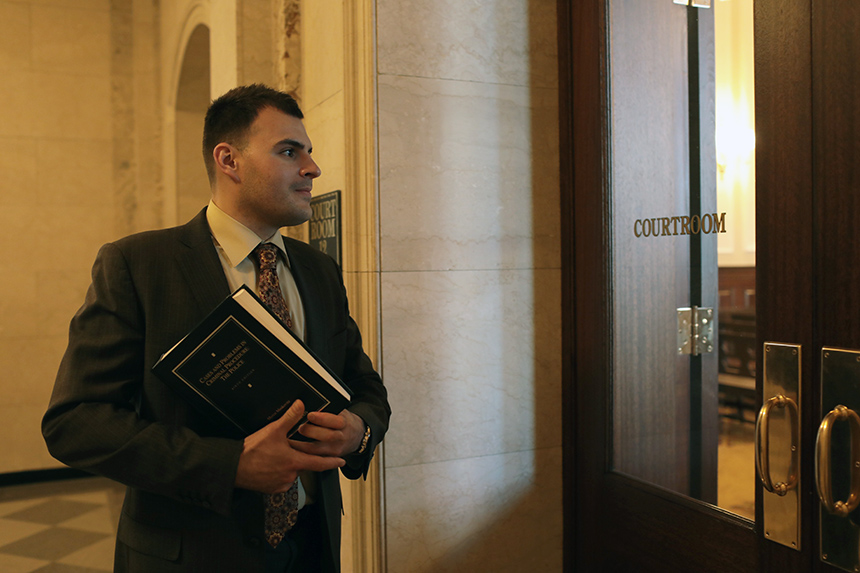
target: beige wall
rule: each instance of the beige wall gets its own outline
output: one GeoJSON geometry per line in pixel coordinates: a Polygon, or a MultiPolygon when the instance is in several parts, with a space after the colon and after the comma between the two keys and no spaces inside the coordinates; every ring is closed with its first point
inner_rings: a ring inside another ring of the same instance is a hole
{"type": "Polygon", "coordinates": [[[5,151],[0,156],[0,269],[0,363],[4,374],[0,379],[0,443],[4,444],[0,467],[2,473],[57,467],[42,442],[39,426],[65,344],[69,319],[82,301],[96,251],[102,243],[155,222],[149,207],[158,201],[159,148],[157,130],[135,129],[157,113],[151,91],[140,89],[141,82],[154,90],[155,81],[139,82],[139,76],[153,69],[152,13],[145,2],[98,0],[0,0],[0,75],[0,144],[5,151]],[[37,257],[26,250],[36,243],[46,247],[45,256],[37,257]]]}
{"type": "Polygon", "coordinates": [[[560,257],[559,253],[556,11],[555,0],[518,0],[471,2],[456,0],[377,0],[382,342],[384,372],[394,412],[385,452],[385,496],[388,570],[400,572],[523,571],[559,571],[561,567],[560,257]]]}
{"type": "Polygon", "coordinates": [[[298,93],[306,118],[305,123],[314,147],[313,154],[322,171],[322,175],[314,182],[314,193],[319,194],[344,188],[346,175],[345,170],[344,79],[343,11],[342,0],[318,0],[314,2],[302,2],[302,78],[298,93]]]}
{"type": "Polygon", "coordinates": [[[282,44],[281,23],[284,0],[172,0],[159,3],[159,31],[162,48],[158,55],[160,86],[159,98],[163,112],[162,131],[167,134],[162,149],[165,199],[160,213],[166,225],[182,224],[199,211],[209,199],[209,189],[199,149],[204,115],[209,102],[237,85],[256,82],[280,86],[282,44]],[[208,31],[209,44],[206,56],[194,45],[202,26],[208,31]],[[200,84],[205,72],[208,90],[200,84]],[[208,67],[206,71],[199,69],[204,60],[208,67]],[[190,103],[181,94],[191,94],[190,103]]]}

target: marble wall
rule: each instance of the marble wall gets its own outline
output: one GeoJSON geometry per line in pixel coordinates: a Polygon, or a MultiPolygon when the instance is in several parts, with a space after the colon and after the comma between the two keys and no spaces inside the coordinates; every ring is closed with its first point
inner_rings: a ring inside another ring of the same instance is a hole
{"type": "Polygon", "coordinates": [[[141,161],[160,154],[160,148],[141,149],[129,128],[153,110],[145,104],[133,111],[134,73],[145,67],[151,53],[142,46],[132,51],[132,38],[140,38],[152,24],[145,7],[136,10],[131,0],[0,0],[0,75],[0,145],[5,150],[0,156],[0,269],[0,362],[3,374],[0,378],[0,443],[4,444],[0,473],[58,467],[45,448],[39,428],[65,344],[69,320],[82,301],[89,279],[89,271],[99,245],[131,230],[140,220],[140,184],[150,180],[137,169],[141,161]],[[28,249],[35,244],[43,245],[45,256],[34,256],[28,249]],[[131,24],[136,13],[138,25],[131,24]]]}
{"type": "Polygon", "coordinates": [[[382,350],[384,371],[394,413],[385,451],[386,541],[389,572],[561,570],[561,356],[556,14],[555,0],[518,0],[470,2],[455,0],[377,0],[382,350]]]}

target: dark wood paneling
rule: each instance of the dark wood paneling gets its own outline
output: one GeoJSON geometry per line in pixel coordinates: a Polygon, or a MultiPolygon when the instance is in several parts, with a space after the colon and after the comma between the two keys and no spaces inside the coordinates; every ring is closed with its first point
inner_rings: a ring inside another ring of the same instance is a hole
{"type": "MultiPolygon", "coordinates": [[[[860,201],[860,3],[843,0],[826,1],[812,0],[812,160],[814,213],[813,238],[817,260],[815,265],[816,287],[814,385],[825,397],[825,411],[820,410],[818,393],[812,408],[817,423],[834,404],[828,401],[826,394],[833,395],[834,387],[820,388],[821,382],[817,375],[820,370],[820,348],[825,345],[860,350],[860,201]]],[[[834,567],[817,562],[818,570],[827,573],[840,571],[834,567]]],[[[837,463],[833,470],[835,476],[844,476],[848,470],[837,463]]],[[[857,404],[846,398],[843,403],[855,408],[857,404]]],[[[824,525],[826,530],[835,520],[831,516],[824,525]]],[[[840,383],[832,379],[824,382],[831,385],[840,383]]],[[[847,492],[839,497],[846,499],[847,492]]]]}
{"type": "MultiPolygon", "coordinates": [[[[814,294],[812,266],[814,247],[811,151],[812,144],[810,4],[808,0],[756,1],[755,8],[756,137],[757,337],[759,348],[766,341],[802,344],[802,426],[807,429],[818,427],[813,405],[817,402],[817,391],[813,379],[816,356],[813,335],[812,303],[814,294]]],[[[817,507],[813,502],[813,456],[804,454],[801,468],[805,495],[801,496],[801,511],[804,522],[801,539],[802,554],[761,538],[762,571],[810,571],[813,566],[817,507]]],[[[813,452],[814,432],[806,431],[801,442],[802,452],[813,452]]],[[[763,522],[761,507],[762,489],[757,487],[756,515],[758,524],[763,522]]],[[[761,361],[759,357],[757,387],[761,388],[761,361]]]]}
{"type": "Polygon", "coordinates": [[[755,541],[755,533],[749,523],[727,512],[702,512],[701,505],[690,499],[682,498],[644,483],[638,483],[619,476],[608,476],[613,498],[610,503],[605,503],[608,512],[614,508],[624,519],[616,518],[608,540],[609,546],[606,550],[606,560],[601,569],[582,568],[581,571],[656,573],[706,573],[751,572],[757,570],[755,541]]]}
{"type": "Polygon", "coordinates": [[[562,438],[563,450],[562,469],[563,489],[562,493],[563,513],[563,562],[565,571],[574,571],[577,542],[576,517],[577,513],[577,467],[576,428],[574,422],[576,418],[576,403],[574,377],[575,292],[574,287],[574,272],[575,266],[573,232],[573,189],[574,185],[573,152],[573,96],[574,74],[572,57],[573,51],[573,17],[571,4],[565,0],[558,0],[557,5],[559,63],[559,113],[561,245],[562,287],[562,438]]]}
{"type": "Polygon", "coordinates": [[[860,1],[813,1],[813,92],[814,189],[819,258],[816,270],[820,278],[818,318],[821,331],[821,344],[860,349],[860,206],[860,1]]]}
{"type": "Polygon", "coordinates": [[[724,267],[719,269],[719,307],[721,311],[732,309],[755,309],[755,290],[756,286],[755,267],[724,267]]]}
{"type": "Polygon", "coordinates": [[[607,281],[608,273],[605,230],[609,207],[605,201],[607,182],[604,176],[604,159],[608,154],[603,120],[606,112],[604,33],[605,5],[599,1],[568,2],[559,0],[560,115],[562,207],[563,283],[564,315],[563,345],[564,351],[563,394],[565,418],[564,450],[565,542],[565,571],[601,571],[605,553],[593,549],[605,546],[605,526],[591,518],[602,511],[603,478],[606,468],[608,406],[602,381],[608,378],[610,356],[604,341],[608,339],[611,320],[608,304],[607,281]],[[592,410],[594,415],[580,416],[582,409],[592,410]]]}

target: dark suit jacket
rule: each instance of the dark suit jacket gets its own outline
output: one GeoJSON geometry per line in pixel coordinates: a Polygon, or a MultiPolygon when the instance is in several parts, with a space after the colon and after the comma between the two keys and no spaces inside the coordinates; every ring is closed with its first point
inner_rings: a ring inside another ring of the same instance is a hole
{"type": "MultiPolygon", "coordinates": [[[[258,571],[263,567],[263,507],[261,494],[233,488],[242,442],[216,436],[207,419],[189,407],[150,372],[157,359],[231,293],[211,238],[204,210],[185,226],[137,234],[103,246],[97,257],[84,304],[71,321],[69,342],[41,428],[51,454],[66,464],[111,478],[128,486],[118,532],[116,571],[258,571]]],[[[285,237],[291,268],[305,307],[307,344],[355,393],[349,409],[369,423],[373,439],[364,455],[354,457],[341,471],[352,480],[366,474],[373,450],[386,431],[390,412],[385,389],[362,348],[359,331],[350,317],[340,272],[333,260],[305,244],[285,237]]],[[[322,571],[339,569],[341,498],[337,471],[319,473],[318,501],[307,510],[322,512],[323,535],[330,546],[322,571]]]]}

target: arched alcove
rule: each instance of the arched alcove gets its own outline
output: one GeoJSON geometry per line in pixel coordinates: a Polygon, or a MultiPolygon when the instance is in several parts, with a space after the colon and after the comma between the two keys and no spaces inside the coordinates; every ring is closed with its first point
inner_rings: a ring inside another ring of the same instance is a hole
{"type": "Polygon", "coordinates": [[[190,36],[186,45],[176,93],[175,124],[176,180],[177,223],[183,223],[191,218],[209,201],[209,185],[203,161],[201,147],[203,123],[210,100],[210,33],[208,27],[201,24],[196,27],[190,36]]]}

